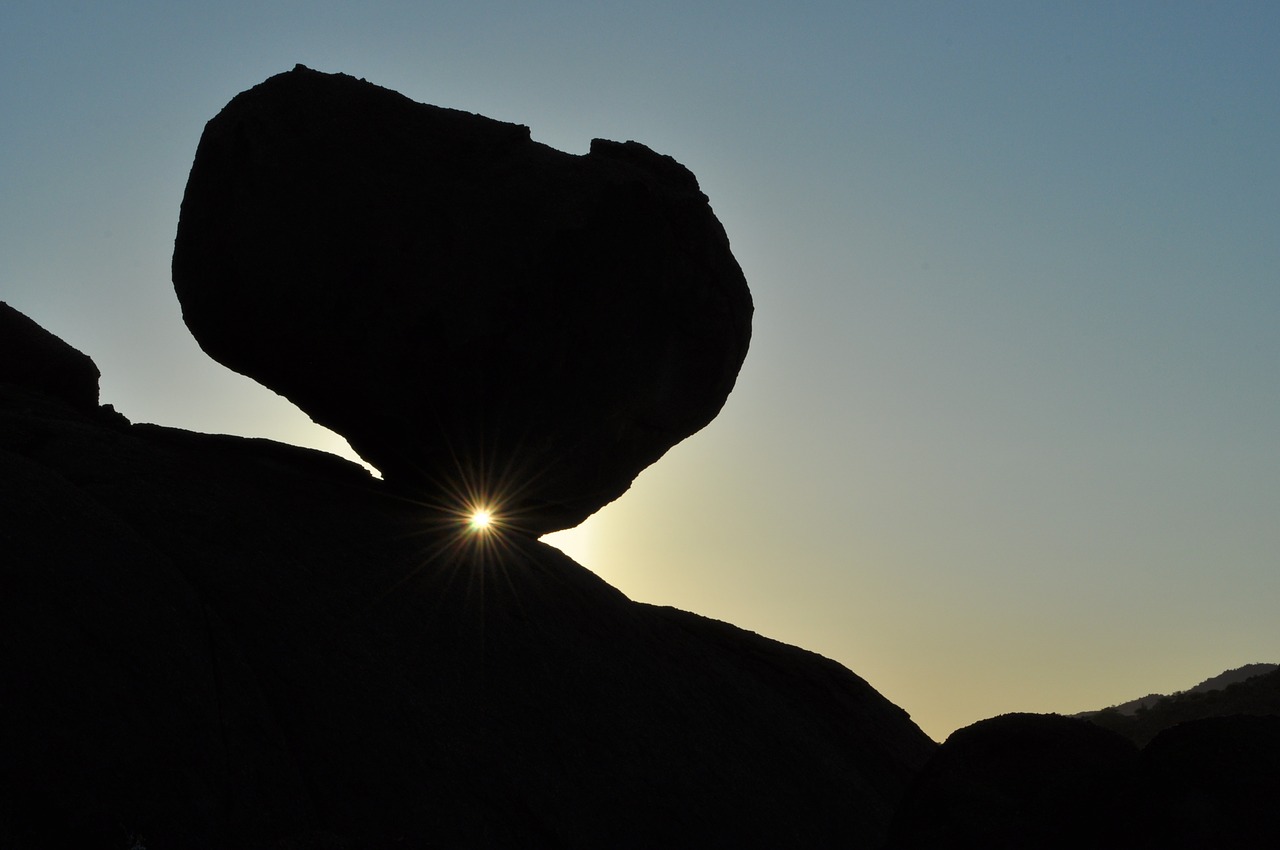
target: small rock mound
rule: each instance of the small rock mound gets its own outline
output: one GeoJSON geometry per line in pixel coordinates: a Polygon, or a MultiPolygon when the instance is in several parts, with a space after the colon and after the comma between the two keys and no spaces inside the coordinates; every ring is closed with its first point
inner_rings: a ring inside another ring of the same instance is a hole
{"type": "Polygon", "coordinates": [[[297,67],[235,97],[204,130],[186,190],[175,245],[172,274],[186,322],[206,353],[291,399],[316,421],[338,432],[399,491],[449,511],[465,501],[493,501],[508,523],[536,533],[572,526],[625,491],[640,471],[716,416],[732,388],[748,346],[753,303],[729,243],[690,171],[637,143],[593,142],[588,155],[570,155],[530,140],[529,128],[419,103],[365,81],[297,67]]]}
{"type": "Polygon", "coordinates": [[[981,721],[951,734],[914,781],[896,815],[887,849],[900,850],[955,848],[1066,848],[1127,846],[1120,837],[1124,818],[1115,801],[1138,761],[1137,746],[1115,733],[1075,718],[1016,713],[981,721]]]}
{"type": "Polygon", "coordinates": [[[0,301],[0,383],[48,394],[80,410],[95,410],[98,406],[100,372],[91,359],[6,303],[0,301]]]}
{"type": "Polygon", "coordinates": [[[1084,720],[1054,715],[1010,714],[978,722],[951,735],[913,780],[895,816],[886,850],[967,850],[971,848],[1098,848],[1102,850],[1231,848],[1235,850],[1267,850],[1280,846],[1280,781],[1275,768],[1280,762],[1280,717],[1236,715],[1194,720],[1163,730],[1142,750],[1120,734],[1084,720]]]}

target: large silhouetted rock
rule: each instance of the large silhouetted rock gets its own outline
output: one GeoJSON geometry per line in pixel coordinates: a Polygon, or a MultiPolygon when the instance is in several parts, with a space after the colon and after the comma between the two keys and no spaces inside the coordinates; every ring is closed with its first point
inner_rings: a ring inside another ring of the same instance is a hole
{"type": "Polygon", "coordinates": [[[149,425],[67,403],[54,369],[51,385],[0,383],[0,846],[103,848],[218,848],[540,848],[875,847],[906,784],[935,747],[906,716],[855,675],[830,660],[694,614],[634,603],[556,550],[522,535],[471,535],[426,523],[417,505],[392,495],[354,463],[264,440],[202,435],[149,425]]]}
{"type": "Polygon", "coordinates": [[[299,66],[235,97],[205,128],[186,189],[174,252],[173,275],[186,322],[204,349],[218,361],[269,386],[339,433],[398,489],[447,510],[477,492],[497,501],[508,520],[538,532],[575,524],[625,491],[638,472],[713,418],[726,400],[748,347],[752,307],[749,292],[721,227],[689,170],[639,144],[595,140],[586,156],[568,155],[531,140],[528,128],[418,103],[350,76],[322,74],[299,66]]]}

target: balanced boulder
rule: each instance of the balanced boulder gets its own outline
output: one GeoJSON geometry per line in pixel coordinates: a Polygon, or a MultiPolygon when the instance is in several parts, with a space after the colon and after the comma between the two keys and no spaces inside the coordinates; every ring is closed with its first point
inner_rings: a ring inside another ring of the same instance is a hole
{"type": "Polygon", "coordinates": [[[290,399],[319,423],[338,432],[401,493],[444,512],[482,501],[510,526],[536,533],[572,526],[624,492],[640,471],[716,416],[732,388],[748,346],[753,303],[725,234],[689,170],[635,142],[593,141],[588,155],[570,155],[531,140],[529,128],[415,102],[365,81],[296,67],[237,96],[205,127],[184,196],[173,261],[173,278],[186,322],[206,353],[290,399]]]}

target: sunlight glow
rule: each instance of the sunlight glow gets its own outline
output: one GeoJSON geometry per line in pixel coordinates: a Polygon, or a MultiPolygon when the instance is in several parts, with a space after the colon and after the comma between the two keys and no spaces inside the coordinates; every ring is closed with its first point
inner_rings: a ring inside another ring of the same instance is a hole
{"type": "Polygon", "coordinates": [[[489,510],[481,508],[473,511],[468,520],[468,529],[474,533],[483,533],[488,531],[493,527],[494,519],[493,514],[489,510]]]}

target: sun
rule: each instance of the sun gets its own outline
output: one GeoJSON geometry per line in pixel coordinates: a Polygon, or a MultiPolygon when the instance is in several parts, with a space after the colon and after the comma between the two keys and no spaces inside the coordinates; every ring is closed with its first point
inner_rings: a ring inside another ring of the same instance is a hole
{"type": "Polygon", "coordinates": [[[469,530],[474,533],[483,533],[493,529],[494,517],[491,511],[487,509],[481,508],[472,511],[468,518],[467,525],[469,530]]]}

